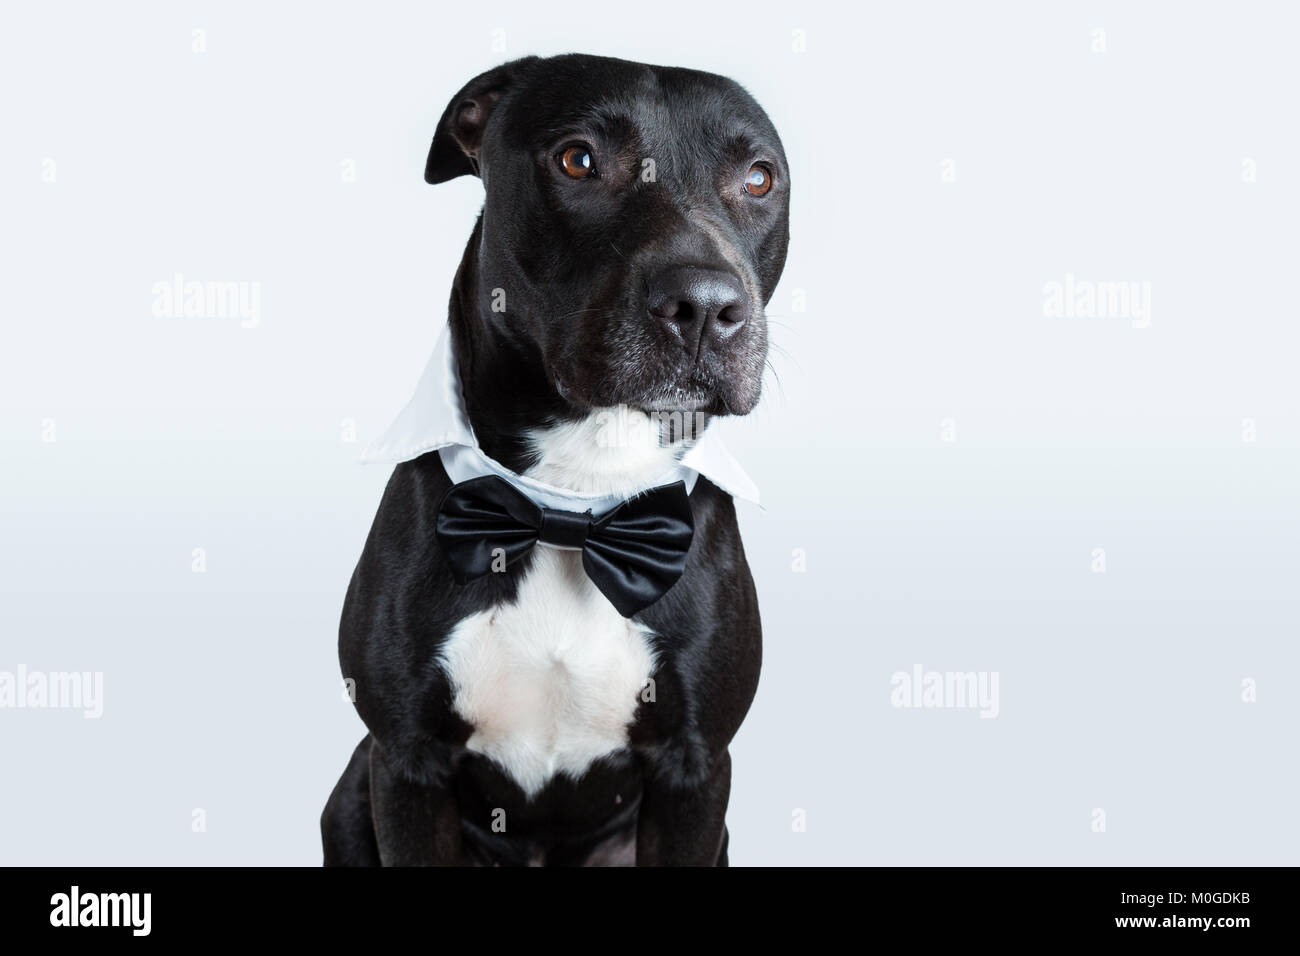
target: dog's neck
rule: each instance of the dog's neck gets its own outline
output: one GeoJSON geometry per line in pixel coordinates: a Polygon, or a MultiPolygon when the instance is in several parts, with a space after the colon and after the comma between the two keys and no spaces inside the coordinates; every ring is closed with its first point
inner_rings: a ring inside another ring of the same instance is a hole
{"type": "Polygon", "coordinates": [[[482,312],[477,262],[482,220],[473,232],[454,281],[449,306],[450,331],[468,417],[483,452],[511,470],[578,493],[630,495],[644,489],[670,469],[685,447],[660,440],[658,425],[641,412],[625,409],[578,410],[560,396],[546,375],[543,356],[533,343],[501,334],[482,312]]]}

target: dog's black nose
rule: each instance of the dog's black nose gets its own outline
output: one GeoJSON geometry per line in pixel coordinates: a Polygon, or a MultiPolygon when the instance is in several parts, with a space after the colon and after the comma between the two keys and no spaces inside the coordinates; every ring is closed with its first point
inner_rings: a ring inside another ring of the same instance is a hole
{"type": "Polygon", "coordinates": [[[735,335],[749,319],[748,299],[738,278],[726,272],[695,267],[678,267],[658,272],[648,283],[648,305],[650,314],[658,320],[691,351],[697,351],[703,339],[720,344],[735,335]]]}

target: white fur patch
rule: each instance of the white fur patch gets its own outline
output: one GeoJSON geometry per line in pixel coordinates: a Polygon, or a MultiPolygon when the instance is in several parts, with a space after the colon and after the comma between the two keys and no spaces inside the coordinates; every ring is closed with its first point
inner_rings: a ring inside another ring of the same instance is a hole
{"type": "Polygon", "coordinates": [[[660,447],[660,424],[643,411],[622,407],[595,410],[583,419],[533,431],[528,437],[540,461],[526,473],[529,477],[583,494],[610,494],[626,496],[645,489],[648,484],[671,469],[683,449],[681,445],[660,447]]]}
{"type": "Polygon", "coordinates": [[[626,731],[653,666],[648,629],[621,616],[585,576],[579,552],[536,548],[532,566],[520,586],[517,601],[469,617],[455,626],[442,655],[453,686],[455,710],[475,728],[466,746],[495,760],[531,797],[557,772],[579,777],[593,761],[627,745],[626,731]]]}
{"type": "MultiPolygon", "coordinates": [[[[578,777],[597,759],[627,746],[627,730],[654,664],[650,629],[620,615],[584,574],[580,552],[538,546],[514,601],[471,616],[456,624],[442,651],[442,664],[452,683],[454,708],[473,728],[467,748],[492,758],[532,797],[557,773],[578,777]]],[[[660,449],[657,442],[630,437],[624,426],[636,420],[595,413],[583,421],[534,432],[531,437],[541,462],[526,474],[542,481],[589,494],[629,494],[641,489],[672,465],[673,449],[660,449]]]]}

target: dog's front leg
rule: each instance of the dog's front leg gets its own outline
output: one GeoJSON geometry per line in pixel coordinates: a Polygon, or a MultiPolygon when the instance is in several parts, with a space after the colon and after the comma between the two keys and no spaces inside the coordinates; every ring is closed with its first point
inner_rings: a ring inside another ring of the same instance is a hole
{"type": "Polygon", "coordinates": [[[455,797],[445,786],[414,781],[389,763],[376,743],[371,749],[370,772],[371,807],[380,859],[383,866],[457,866],[463,863],[460,816],[455,797]]]}
{"type": "Polygon", "coordinates": [[[652,774],[645,784],[638,819],[636,866],[715,866],[720,865],[725,831],[725,816],[729,795],[731,766],[729,752],[725,751],[712,760],[707,772],[684,779],[668,773],[652,774]]]}

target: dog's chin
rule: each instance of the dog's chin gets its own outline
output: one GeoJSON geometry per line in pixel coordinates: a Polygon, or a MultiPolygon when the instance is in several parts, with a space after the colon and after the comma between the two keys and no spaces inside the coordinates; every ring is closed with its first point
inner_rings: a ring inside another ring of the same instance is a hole
{"type": "Polygon", "coordinates": [[[712,416],[731,415],[742,416],[747,414],[756,406],[759,396],[759,387],[717,388],[694,385],[684,386],[668,385],[637,394],[594,395],[556,379],[555,386],[560,397],[576,410],[583,411],[620,406],[638,410],[650,414],[689,414],[702,413],[712,416]]]}
{"type": "Polygon", "coordinates": [[[641,401],[628,403],[649,412],[686,413],[702,412],[714,416],[734,415],[741,416],[748,414],[757,405],[762,382],[743,376],[732,378],[711,378],[706,382],[691,381],[684,385],[672,385],[644,397],[641,401]]]}
{"type": "Polygon", "coordinates": [[[675,389],[665,393],[661,392],[631,400],[625,403],[631,407],[650,413],[654,412],[665,413],[693,413],[699,411],[717,413],[721,405],[718,397],[704,390],[675,389]]]}

